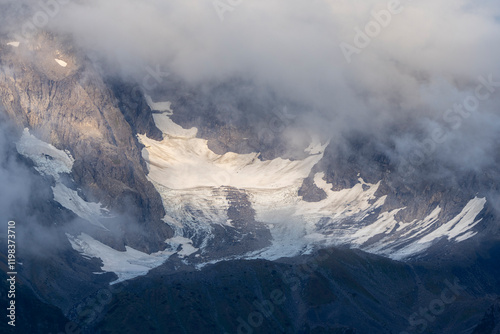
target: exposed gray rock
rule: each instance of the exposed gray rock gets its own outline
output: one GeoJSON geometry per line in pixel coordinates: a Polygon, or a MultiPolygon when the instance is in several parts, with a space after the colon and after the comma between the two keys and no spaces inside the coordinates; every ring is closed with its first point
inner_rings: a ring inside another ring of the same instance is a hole
{"type": "MultiPolygon", "coordinates": [[[[3,43],[0,52],[0,101],[3,105],[7,114],[19,128],[28,128],[40,139],[52,144],[57,148],[70,151],[75,159],[72,174],[75,181],[83,190],[89,199],[100,202],[118,213],[126,214],[143,226],[143,233],[128,231],[126,226],[121,227],[124,231],[124,242],[138,249],[149,251],[157,250],[163,246],[163,241],[171,235],[171,229],[160,220],[165,215],[160,196],[146,177],[139,146],[133,132],[122,111],[129,115],[133,113],[125,103],[119,105],[113,91],[106,85],[87,59],[71,48],[71,43],[46,33],[41,33],[34,40],[21,43],[17,49],[3,43]],[[57,63],[55,59],[60,59],[67,63],[65,67],[57,63]]],[[[152,124],[147,119],[148,110],[144,110],[142,118],[145,124],[152,124]]],[[[120,248],[120,241],[115,241],[115,246],[120,248]]]]}

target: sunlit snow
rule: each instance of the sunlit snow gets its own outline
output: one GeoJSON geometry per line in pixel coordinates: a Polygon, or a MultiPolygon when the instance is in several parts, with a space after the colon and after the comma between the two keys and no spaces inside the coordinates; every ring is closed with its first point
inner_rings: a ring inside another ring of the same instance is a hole
{"type": "Polygon", "coordinates": [[[55,59],[56,62],[62,67],[66,67],[68,65],[67,62],[64,61],[59,59],[55,59]]]}
{"type": "Polygon", "coordinates": [[[56,183],[52,188],[55,201],[82,218],[97,226],[104,228],[98,219],[104,217],[103,215],[107,210],[102,207],[100,203],[94,203],[88,202],[81,198],[76,191],[70,189],[60,181],[61,174],[71,174],[74,162],[75,161],[70,152],[57,149],[56,147],[37,138],[26,128],[24,130],[20,139],[16,144],[17,151],[22,155],[32,160],[37,171],[41,174],[53,177],[56,183]]]}
{"type": "Polygon", "coordinates": [[[73,166],[74,160],[70,153],[67,151],[59,150],[52,145],[40,140],[31,134],[30,134],[29,129],[25,128],[20,139],[16,144],[17,151],[21,154],[29,158],[34,162],[36,170],[42,174],[52,176],[57,180],[61,173],[70,173],[73,166]]]}
{"type": "MultiPolygon", "coordinates": [[[[404,211],[405,207],[379,212],[388,197],[376,195],[381,182],[373,184],[367,183],[358,175],[358,183],[349,189],[334,191],[322,171],[314,175],[314,184],[326,194],[325,198],[317,202],[308,202],[298,195],[303,180],[310,175],[312,169],[322,158],[327,145],[314,137],[305,151],[310,154],[306,159],[294,161],[280,158],[265,161],[259,160],[259,153],[239,154],[229,152],[222,155],[217,154],[209,149],[207,140],[197,137],[197,128],[185,129],[171,120],[172,110],[169,102],[153,102],[150,97],[145,96],[152,110],[155,123],[165,136],[161,141],[153,140],[144,135],[138,135],[138,139],[145,147],[142,154],[148,166],[148,177],[162,197],[166,213],[164,221],[174,229],[176,236],[165,241],[171,250],[148,255],[127,247],[127,252],[118,252],[83,234],[76,238],[71,239],[73,247],[87,256],[101,258],[104,264],[103,271],[114,271],[119,277],[118,281],[143,275],[175,253],[180,257],[186,257],[203,250],[213,236],[213,225],[232,227],[232,223],[226,214],[230,204],[227,199],[228,189],[238,189],[245,192],[255,212],[255,220],[265,224],[271,232],[272,242],[269,247],[238,256],[242,258],[264,258],[272,260],[310,252],[315,246],[353,245],[370,252],[385,255],[395,259],[403,259],[420,253],[430,247],[437,239],[444,238],[457,242],[465,240],[476,234],[470,229],[480,222],[476,218],[487,201],[483,198],[473,198],[455,218],[445,223],[439,222],[440,206],[435,207],[424,219],[405,222],[397,220],[397,214],[404,211]],[[192,240],[183,233],[187,230],[191,236],[203,241],[195,246],[192,240]]],[[[77,202],[80,216],[100,210],[100,205],[77,202]]],[[[58,192],[72,192],[59,186],[58,192]]],[[[64,203],[68,207],[74,204],[64,203]]]]}
{"type": "Polygon", "coordinates": [[[66,234],[73,248],[79,252],[84,256],[90,258],[100,258],[103,263],[102,270],[106,272],[114,272],[119,278],[109,284],[113,284],[139,276],[145,275],[152,269],[160,265],[174,253],[173,251],[162,251],[151,254],[147,254],[136,250],[130,247],[126,246],[126,251],[118,251],[98,241],[86,234],[82,233],[76,237],[66,234]]]}
{"type": "Polygon", "coordinates": [[[248,254],[243,257],[274,259],[308,252],[316,245],[328,246],[346,244],[356,245],[365,250],[395,258],[403,258],[422,252],[440,237],[447,237],[451,240],[462,241],[474,235],[470,230],[478,221],[474,220],[485,204],[485,199],[473,199],[455,219],[436,228],[441,208],[437,207],[421,221],[401,222],[394,217],[405,208],[378,213],[372,223],[364,223],[366,218],[375,214],[385,203],[386,196],[375,196],[381,182],[370,184],[359,178],[358,183],[349,189],[333,191],[322,173],[315,173],[314,184],[326,193],[326,198],[317,202],[306,202],[297,194],[303,181],[322,158],[327,145],[314,136],[305,151],[310,154],[306,159],[293,161],[281,158],[265,161],[259,160],[259,153],[239,154],[230,152],[220,156],[209,149],[207,140],[196,138],[197,128],[185,129],[173,122],[170,118],[173,112],[169,102],[152,102],[151,97],[146,97],[151,109],[161,113],[153,114],[156,125],[164,134],[163,140],[157,141],[142,135],[137,136],[144,146],[143,156],[148,164],[149,172],[148,176],[162,197],[167,214],[164,219],[181,236],[184,226],[197,233],[211,239],[212,224],[228,225],[227,210],[229,206],[224,196],[224,189],[231,187],[242,190],[247,194],[256,215],[256,221],[263,222],[269,227],[273,240],[271,246],[248,254]],[[375,243],[370,243],[375,235],[380,240],[375,243]],[[198,213],[191,218],[193,210],[198,213]]]}

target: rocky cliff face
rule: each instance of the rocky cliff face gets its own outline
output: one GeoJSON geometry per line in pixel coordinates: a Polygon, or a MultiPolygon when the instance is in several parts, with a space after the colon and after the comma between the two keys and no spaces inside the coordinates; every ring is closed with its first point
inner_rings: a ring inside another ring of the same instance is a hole
{"type": "Polygon", "coordinates": [[[25,253],[26,266],[19,272],[36,297],[61,309],[65,315],[89,332],[114,332],[125,325],[134,333],[145,320],[140,315],[153,299],[154,314],[146,320],[150,332],[181,331],[188,332],[238,330],[238,314],[251,314],[255,294],[259,300],[279,288],[289,301],[277,310],[272,322],[262,325],[263,332],[316,333],[391,332],[393,327],[405,331],[406,317],[438,292],[436,278],[440,262],[447,265],[446,273],[453,273],[478,288],[452,307],[460,311],[466,322],[451,326],[460,316],[450,315],[426,326],[447,334],[478,325],[477,330],[497,328],[497,308],[487,296],[497,294],[497,269],[491,259],[499,252],[478,255],[478,267],[454,266],[457,254],[475,255],[483,251],[482,243],[499,240],[498,214],[491,194],[498,191],[500,175],[496,168],[475,173],[460,171],[442,178],[425,177],[434,166],[426,163],[410,173],[400,173],[398,157],[391,156],[390,143],[385,147],[360,134],[347,134],[342,142],[307,135],[307,140],[289,143],[284,132],[297,129],[299,105],[262,95],[250,84],[238,81],[217,85],[213,88],[193,87],[173,77],[144,96],[137,86],[95,68],[93,63],[66,38],[42,32],[32,40],[17,41],[0,37],[0,100],[2,111],[17,130],[17,159],[37,177],[33,187],[40,191],[31,197],[25,214],[17,217],[24,221],[40,214],[39,225],[53,233],[58,245],[47,257],[25,253]],[[122,293],[118,292],[109,308],[95,316],[91,325],[80,318],[83,306],[110,283],[146,275],[122,293]],[[427,258],[433,266],[431,276],[425,263],[417,267],[359,252],[333,250],[319,265],[311,254],[314,250],[333,246],[353,247],[412,263],[417,258],[427,258]],[[299,273],[301,266],[312,261],[315,267],[307,273],[299,273]],[[193,270],[224,260],[236,260],[211,266],[200,272],[193,270]],[[275,260],[246,262],[241,259],[275,260]],[[465,306],[473,302],[474,313],[465,306]],[[232,310],[224,305],[237,303],[232,310]]]}
{"type": "MultiPolygon", "coordinates": [[[[266,191],[275,191],[274,202],[259,212],[259,192],[249,197],[255,201],[250,204],[257,212],[257,220],[266,223],[276,222],[291,225],[295,215],[300,215],[301,208],[315,208],[318,218],[311,224],[304,215],[298,219],[297,229],[312,229],[326,237],[321,240],[331,244],[349,244],[369,251],[399,258],[408,258],[414,255],[423,256],[421,245],[429,241],[447,240],[452,244],[474,235],[483,238],[498,237],[497,213],[492,195],[498,190],[498,170],[493,167],[477,172],[452,167],[446,172],[437,172],[438,164],[431,160],[405,168],[390,139],[393,134],[412,130],[395,127],[381,130],[389,139],[371,138],[362,133],[345,133],[341,138],[334,136],[329,145],[322,146],[328,138],[316,139],[316,147],[306,147],[311,142],[291,143],[286,142],[287,133],[297,129],[296,137],[300,137],[300,110],[306,110],[287,101],[279,101],[269,96],[261,97],[257,88],[248,83],[236,81],[226,85],[216,85],[210,89],[203,87],[190,87],[174,78],[153,93],[154,101],[170,101],[172,112],[168,118],[185,129],[197,128],[196,138],[206,139],[208,149],[221,157],[241,157],[250,152],[259,152],[258,159],[265,164],[275,164],[282,159],[300,161],[317,154],[322,155],[301,181],[300,187],[290,190],[293,194],[280,193],[270,186],[266,191]],[[351,212],[359,212],[360,206],[372,208],[356,216],[351,212]],[[361,206],[363,194],[373,196],[361,206]],[[473,211],[476,217],[470,221],[462,218],[471,216],[473,211]],[[270,217],[273,206],[277,217],[270,217]],[[441,233],[456,228],[447,236],[441,233]],[[466,229],[458,228],[460,220],[466,229]],[[319,214],[321,210],[329,211],[326,215],[319,214]],[[353,236],[363,236],[356,240],[353,236]]],[[[239,177],[223,171],[221,175],[228,184],[239,177]]],[[[261,170],[261,174],[276,172],[274,179],[286,178],[281,171],[261,170]]],[[[147,147],[148,163],[158,166],[153,153],[147,147]]],[[[165,144],[170,147],[179,143],[173,140],[165,144]]],[[[272,233],[274,238],[286,232],[281,231],[272,233]]]]}
{"type": "MultiPolygon", "coordinates": [[[[140,148],[130,124],[134,124],[134,130],[140,129],[141,123],[137,121],[137,110],[124,103],[119,103],[112,89],[106,85],[102,78],[87,59],[72,48],[72,43],[42,32],[34,40],[21,42],[18,46],[8,44],[8,40],[2,39],[0,54],[0,98],[7,114],[19,129],[27,128],[40,139],[60,149],[69,151],[75,160],[71,173],[73,180],[89,200],[99,202],[116,213],[126,215],[142,226],[143,233],[127,231],[127,226],[123,224],[124,240],[113,240],[115,247],[122,248],[125,243],[147,251],[155,251],[163,246],[163,242],[172,232],[161,220],[164,212],[160,197],[145,175],[146,170],[140,154],[140,148]]],[[[142,116],[150,126],[149,131],[154,131],[150,114],[143,110],[142,116]]],[[[121,89],[118,93],[125,94],[121,89]]]]}
{"type": "MultiPolygon", "coordinates": [[[[4,37],[1,43],[0,99],[8,116],[19,130],[27,127],[31,135],[59,150],[71,172],[54,186],[56,201],[85,220],[95,220],[77,207],[94,208],[96,202],[116,216],[92,223],[114,233],[83,230],[95,239],[124,252],[127,245],[146,254],[163,250],[165,241],[173,236],[189,239],[199,254],[191,253],[194,262],[219,259],[229,256],[289,256],[306,252],[316,245],[348,245],[400,259],[419,254],[441,239],[456,243],[478,234],[487,237],[498,235],[498,226],[493,223],[496,213],[487,197],[497,189],[498,171],[493,169],[480,173],[455,172],[454,176],[435,180],[424,175],[433,168],[432,163],[423,165],[409,173],[401,173],[397,158],[391,156],[390,143],[375,143],[361,133],[346,134],[344,140],[327,143],[325,138],[316,138],[307,148],[309,138],[301,143],[287,143],[285,132],[296,129],[300,106],[275,99],[271,94],[265,96],[250,83],[239,81],[216,85],[211,88],[190,86],[176,78],[170,78],[145,96],[133,84],[99,72],[81,50],[75,50],[71,40],[41,32],[32,40],[12,41],[4,37]],[[156,103],[169,100],[169,108],[159,111],[156,103]],[[280,253],[277,249],[286,245],[287,252],[280,253]],[[76,208],[70,201],[80,201],[76,208]]],[[[91,246],[81,244],[79,251],[91,246]]]]}

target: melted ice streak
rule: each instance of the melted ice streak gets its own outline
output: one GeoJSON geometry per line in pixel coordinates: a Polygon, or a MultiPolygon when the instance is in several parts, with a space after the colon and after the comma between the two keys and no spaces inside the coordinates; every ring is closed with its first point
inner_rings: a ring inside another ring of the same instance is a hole
{"type": "Polygon", "coordinates": [[[40,140],[31,134],[26,127],[20,139],[16,144],[17,151],[22,155],[32,160],[37,171],[42,175],[52,176],[57,183],[52,187],[54,200],[80,217],[88,221],[92,224],[101,227],[105,229],[98,219],[105,217],[108,211],[98,203],[87,202],[79,196],[77,192],[69,188],[62,183],[60,178],[62,174],[70,174],[74,163],[74,159],[70,152],[57,149],[52,145],[40,140]]]}
{"type": "Polygon", "coordinates": [[[232,187],[245,190],[256,213],[256,221],[267,223],[273,238],[272,246],[243,256],[245,258],[264,258],[272,260],[309,252],[316,246],[327,246],[349,244],[373,253],[381,254],[397,259],[404,259],[424,251],[440,238],[446,238],[457,242],[465,240],[476,234],[469,230],[480,221],[474,219],[484,207],[486,200],[482,198],[473,198],[458,216],[436,229],[441,208],[437,207],[424,219],[407,223],[398,221],[395,217],[403,208],[381,213],[374,217],[375,211],[385,203],[386,196],[379,197],[375,195],[381,183],[368,184],[361,177],[353,188],[336,191],[325,181],[323,172],[315,174],[313,182],[327,194],[326,199],[313,203],[304,201],[298,194],[298,190],[314,165],[320,161],[328,143],[323,144],[314,136],[310,145],[304,150],[311,155],[304,160],[294,161],[279,158],[267,161],[260,161],[258,153],[243,154],[229,153],[219,155],[208,149],[207,140],[196,138],[197,128],[185,129],[171,121],[172,110],[169,102],[153,103],[150,97],[146,97],[151,109],[163,112],[153,114],[156,125],[164,134],[163,141],[156,141],[144,135],[137,136],[145,146],[142,153],[148,164],[149,172],[148,177],[161,195],[167,213],[164,220],[175,229],[177,237],[186,237],[184,231],[189,228],[191,235],[205,236],[205,241],[197,247],[203,248],[211,235],[213,224],[230,225],[227,215],[229,204],[225,198],[223,187],[232,187]],[[366,217],[371,217],[372,224],[365,221],[366,217]],[[376,235],[379,239],[376,243],[371,242],[376,235]]]}

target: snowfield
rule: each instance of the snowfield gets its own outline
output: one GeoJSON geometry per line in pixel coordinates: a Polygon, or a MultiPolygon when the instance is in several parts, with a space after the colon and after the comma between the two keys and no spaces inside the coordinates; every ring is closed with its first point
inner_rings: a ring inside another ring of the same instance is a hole
{"type": "Polygon", "coordinates": [[[119,278],[109,284],[113,284],[147,274],[152,269],[162,264],[174,252],[164,251],[151,254],[147,254],[126,246],[126,251],[122,252],[116,250],[98,241],[84,233],[76,237],[66,234],[73,248],[87,258],[98,258],[102,260],[103,264],[101,269],[105,272],[114,272],[119,278]]]}
{"type": "MultiPolygon", "coordinates": [[[[246,154],[229,153],[218,155],[209,149],[207,141],[196,137],[198,129],[184,129],[169,118],[173,112],[169,102],[154,102],[147,96],[149,106],[157,112],[153,114],[154,122],[164,135],[161,141],[153,140],[144,135],[137,135],[144,147],[142,154],[148,166],[148,177],[161,196],[166,213],[163,220],[173,228],[176,236],[165,241],[167,247],[165,251],[147,254],[128,247],[122,253],[85,234],[67,235],[73,248],[87,258],[101,258],[103,272],[114,272],[118,277],[115,283],[145,274],[174,255],[188,262],[193,255],[198,259],[210,252],[206,244],[215,238],[214,227],[235,228],[227,213],[230,207],[229,188],[244,193],[255,213],[255,221],[267,226],[272,238],[271,245],[231,257],[253,259],[259,258],[271,260],[309,253],[317,247],[348,245],[395,259],[404,260],[423,252],[440,239],[461,242],[477,234],[471,229],[482,220],[477,218],[486,203],[486,199],[477,197],[470,200],[458,215],[449,221],[443,223],[439,218],[442,209],[438,206],[423,219],[410,222],[398,221],[397,214],[407,208],[398,208],[388,212],[379,211],[386,201],[386,196],[376,196],[381,183],[369,184],[361,178],[352,188],[334,191],[321,171],[313,176],[314,184],[325,192],[326,198],[317,202],[306,202],[298,193],[304,179],[310,175],[313,167],[321,160],[328,143],[323,143],[317,138],[311,138],[311,144],[304,151],[310,155],[302,160],[279,159],[260,161],[258,152],[246,154]]],[[[53,177],[56,183],[52,188],[55,201],[94,225],[105,228],[99,221],[109,213],[100,203],[87,202],[60,181],[60,175],[71,172],[74,160],[70,153],[57,148],[36,138],[26,128],[17,145],[18,152],[31,159],[41,174],[53,177]]],[[[224,259],[208,258],[205,262],[195,261],[198,267],[224,259]]]]}
{"type": "Polygon", "coordinates": [[[459,215],[449,222],[439,222],[438,216],[442,209],[438,207],[421,221],[405,222],[396,221],[395,215],[405,207],[381,213],[374,217],[375,211],[384,205],[387,196],[375,197],[381,182],[371,185],[360,178],[353,188],[336,191],[325,181],[323,173],[314,174],[314,184],[326,193],[326,198],[318,202],[305,202],[298,194],[298,190],[315,165],[322,159],[327,143],[321,143],[317,137],[311,138],[311,144],[304,151],[310,154],[305,160],[292,161],[280,158],[261,162],[258,153],[243,154],[229,153],[220,156],[208,149],[207,140],[196,138],[197,128],[185,129],[173,122],[170,118],[173,112],[169,102],[154,103],[148,96],[150,107],[158,113],[154,114],[155,123],[164,134],[163,141],[153,140],[144,135],[138,135],[140,142],[145,145],[142,154],[148,165],[149,171],[148,176],[161,195],[167,214],[164,220],[181,235],[186,228],[210,239],[213,224],[228,225],[227,211],[229,204],[221,194],[224,187],[231,187],[242,190],[247,194],[256,215],[256,220],[267,225],[273,237],[272,246],[246,254],[241,258],[263,258],[271,260],[309,252],[316,246],[350,245],[375,253],[382,254],[395,259],[404,259],[424,251],[442,237],[459,243],[471,237],[476,233],[469,230],[480,221],[475,219],[486,203],[485,198],[473,198],[459,215]],[[367,217],[372,217],[373,224],[365,222],[367,217]],[[192,217],[191,211],[196,211],[198,216],[192,217]],[[379,242],[371,242],[376,235],[379,242]]]}

